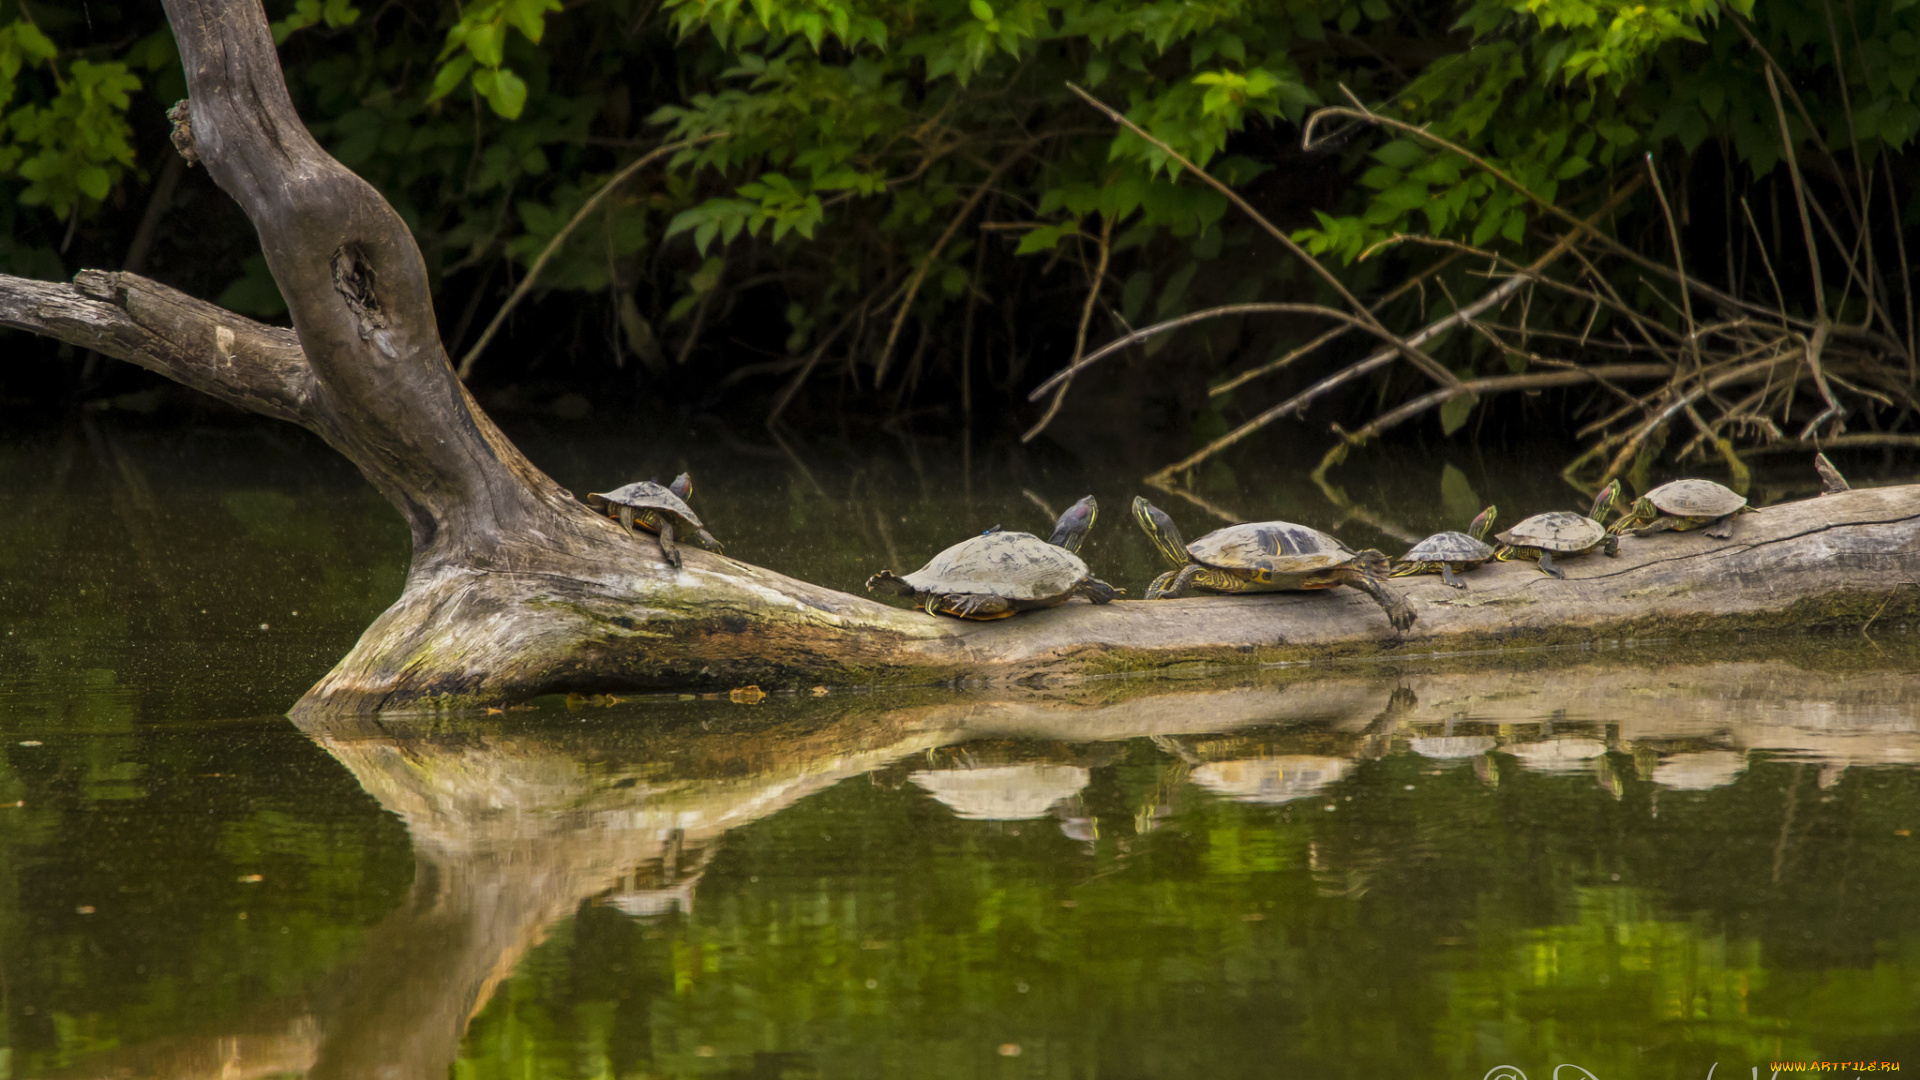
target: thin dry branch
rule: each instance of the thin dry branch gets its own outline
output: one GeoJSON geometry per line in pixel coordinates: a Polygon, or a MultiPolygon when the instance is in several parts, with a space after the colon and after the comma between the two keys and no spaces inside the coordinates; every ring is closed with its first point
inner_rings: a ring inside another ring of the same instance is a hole
{"type": "Polygon", "coordinates": [[[1443,386],[1459,383],[1457,376],[1419,349],[1418,344],[1398,337],[1385,327],[1332,272],[1298,245],[1285,231],[1281,230],[1229,186],[1196,165],[1164,141],[1154,136],[1127,117],[1070,81],[1068,88],[1113,121],[1163,152],[1206,184],[1219,192],[1297,258],[1322,278],[1377,335],[1395,342],[1395,351],[1443,386]]]}
{"type": "Polygon", "coordinates": [[[543,268],[576,227],[607,199],[622,184],[646,166],[660,158],[694,146],[729,136],[731,132],[719,131],[692,139],[663,144],[626,166],[606,181],[543,247],[523,279],[492,319],[474,345],[461,360],[456,373],[462,381],[469,379],[478,357],[516,306],[530,291],[543,268]]]}
{"type": "MultiPolygon", "coordinates": [[[[1340,386],[1360,378],[1390,363],[1397,353],[1391,348],[1375,353],[1327,377],[1218,438],[1186,458],[1162,468],[1147,478],[1148,482],[1171,489],[1173,477],[1192,468],[1284,416],[1299,411],[1318,398],[1340,386]]],[[[1464,308],[1436,320],[1406,340],[1418,346],[1434,340],[1482,312],[1504,303],[1530,280],[1571,250],[1577,233],[1571,230],[1524,270],[1525,274],[1515,274],[1464,308]]],[[[1591,217],[1599,220],[1638,188],[1638,177],[1614,193],[1591,217]]]]}
{"type": "MultiPolygon", "coordinates": [[[[1094,309],[1105,281],[1111,254],[1111,242],[1115,219],[1114,215],[1106,213],[1097,245],[1098,255],[1096,265],[1090,273],[1088,292],[1078,326],[1071,368],[1084,353],[1087,334],[1094,309]]],[[[1049,425],[1059,412],[1071,384],[1071,376],[1061,380],[1051,402],[1043,415],[1020,439],[1023,443],[1032,441],[1049,425]]]]}
{"type": "Polygon", "coordinates": [[[1023,144],[994,167],[953,217],[906,284],[905,292],[876,361],[873,385],[877,388],[882,385],[894,347],[911,310],[912,303],[924,281],[946,246],[957,233],[961,226],[988,195],[997,191],[997,181],[1037,144],[1032,141],[1023,144]]]}

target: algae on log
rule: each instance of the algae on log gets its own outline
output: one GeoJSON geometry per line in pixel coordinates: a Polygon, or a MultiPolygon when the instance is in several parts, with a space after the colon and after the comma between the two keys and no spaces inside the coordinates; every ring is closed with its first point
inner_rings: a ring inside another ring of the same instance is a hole
{"type": "Polygon", "coordinates": [[[1920,613],[1920,554],[1920,487],[1856,491],[1743,517],[1734,542],[1717,544],[1695,533],[1628,542],[1621,560],[1574,560],[1564,583],[1512,564],[1481,569],[1463,594],[1426,580],[1407,587],[1421,620],[1406,638],[1396,638],[1373,603],[1354,591],[1067,606],[988,624],[958,623],[824,589],[720,556],[689,550],[679,570],[588,509],[531,464],[488,420],[456,377],[437,334],[423,261],[404,223],[377,192],[317,146],[291,107],[260,0],[166,0],[192,95],[176,135],[249,215],[292,316],[294,333],[263,326],[133,275],[84,271],[71,286],[0,276],[0,321],[139,364],[247,409],[307,426],[352,460],[409,522],[415,550],[404,594],[295,708],[301,714],[499,705],[551,691],[1046,678],[1204,662],[1249,663],[1410,649],[1551,643],[1592,636],[1839,623],[1920,613]]]}

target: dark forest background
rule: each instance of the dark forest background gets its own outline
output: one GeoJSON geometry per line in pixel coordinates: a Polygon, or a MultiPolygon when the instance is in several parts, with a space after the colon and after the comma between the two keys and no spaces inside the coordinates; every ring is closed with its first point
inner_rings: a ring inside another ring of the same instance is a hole
{"type": "MultiPolygon", "coordinates": [[[[414,229],[433,275],[446,345],[488,407],[572,419],[667,408],[801,428],[889,425],[1034,435],[1048,422],[1166,435],[1201,452],[1293,415],[1307,419],[1314,453],[1393,432],[1462,439],[1520,435],[1569,443],[1570,475],[1592,482],[1664,459],[1716,461],[1741,480],[1750,455],[1788,447],[1914,446],[1915,323],[1908,246],[1920,209],[1913,140],[1920,127],[1920,6],[1909,0],[1612,3],[1605,0],[1159,0],[482,0],[478,2],[269,0],[284,63],[301,113],[326,147],[383,191],[414,229]],[[1138,336],[1058,391],[1031,393],[1062,366],[1130,333],[1138,336]],[[1126,114],[1121,127],[1076,95],[1074,85],[1126,114]]],[[[61,280],[83,267],[133,269],[265,321],[286,312],[245,219],[229,199],[170,150],[165,109],[185,93],[171,36],[157,5],[106,0],[0,0],[0,273],[61,280]]],[[[157,382],[135,369],[8,333],[0,391],[9,406],[152,404],[157,382]]]]}

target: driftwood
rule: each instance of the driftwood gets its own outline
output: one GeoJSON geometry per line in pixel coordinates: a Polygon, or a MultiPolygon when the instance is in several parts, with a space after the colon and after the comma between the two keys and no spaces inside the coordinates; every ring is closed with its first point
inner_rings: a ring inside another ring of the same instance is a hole
{"type": "Polygon", "coordinates": [[[409,830],[417,866],[411,894],[363,940],[355,956],[304,993],[258,1004],[239,1030],[191,1033],[107,1052],[59,1075],[74,1078],[138,1076],[162,1080],[294,1072],[313,1077],[444,1078],[469,1020],[553,925],[593,901],[645,916],[699,905],[702,868],[727,834],[845,780],[884,770],[911,770],[915,786],[948,803],[968,775],[997,786],[1008,817],[1036,817],[1083,782],[1113,741],[1150,736],[1177,759],[1169,783],[1176,800],[1197,789],[1240,801],[1278,803],[1311,798],[1371,757],[1409,751],[1450,766],[1586,774],[1607,787],[1632,782],[1695,790],[1737,782],[1753,749],[1789,752],[1830,786],[1846,768],[1920,762],[1911,646],[1860,656],[1823,648],[1799,663],[1752,659],[1667,663],[1674,649],[1532,653],[1526,671],[1505,660],[1427,660],[1390,672],[1359,666],[1331,674],[1286,668],[1185,682],[1111,681],[1058,688],[841,696],[747,709],[701,702],[633,707],[609,715],[632,723],[493,723],[471,717],[419,722],[307,717],[298,724],[409,830]],[[1022,739],[1022,766],[970,768],[1007,738],[1022,739]],[[964,755],[938,751],[972,743],[964,755]]]}
{"type": "Polygon", "coordinates": [[[811,585],[727,557],[690,550],[677,570],[539,472],[490,422],[456,377],[437,334],[423,262],[405,225],[377,192],[315,144],[292,108],[259,0],[167,0],[191,95],[176,135],[250,216],[292,316],[293,332],[263,326],[134,275],[88,271],[69,286],[0,276],[0,321],[141,365],[240,407],[307,427],[354,462],[410,523],[415,551],[403,595],[295,708],[296,714],[475,707],[565,691],[1051,678],[1202,663],[1251,663],[1708,630],[1853,624],[1920,614],[1920,486],[1849,492],[1742,518],[1734,542],[1720,544],[1693,534],[1627,542],[1622,558],[1573,561],[1562,583],[1520,565],[1484,568],[1464,594],[1424,579],[1407,587],[1420,620],[1406,637],[1393,635],[1376,606],[1355,592],[1067,606],[991,624],[956,623],[811,585]]]}

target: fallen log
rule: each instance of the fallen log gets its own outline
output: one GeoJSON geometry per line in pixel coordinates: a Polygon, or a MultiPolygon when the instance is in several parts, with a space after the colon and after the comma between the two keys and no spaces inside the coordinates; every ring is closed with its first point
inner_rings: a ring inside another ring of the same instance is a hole
{"type": "Polygon", "coordinates": [[[1696,533],[1626,541],[1621,558],[1571,561],[1566,582],[1545,578],[1529,566],[1497,565],[1476,572],[1464,593],[1424,578],[1405,587],[1420,620],[1408,635],[1394,635],[1376,605],[1355,591],[1085,605],[1081,602],[990,624],[949,621],[811,585],[726,557],[688,549],[677,569],[539,472],[487,418],[456,377],[437,334],[423,262],[406,226],[377,192],[317,146],[293,111],[259,0],[167,0],[191,93],[175,135],[250,216],[292,316],[293,332],[263,326],[134,275],[84,271],[71,286],[0,276],[0,323],[65,340],[148,368],[240,407],[308,427],[353,461],[409,522],[415,550],[403,595],[294,709],[298,715],[498,706],[549,692],[1051,679],[1199,664],[1256,664],[1370,654],[1564,643],[1592,638],[1866,624],[1920,613],[1920,486],[1854,491],[1745,516],[1733,541],[1719,544],[1696,533]]]}

